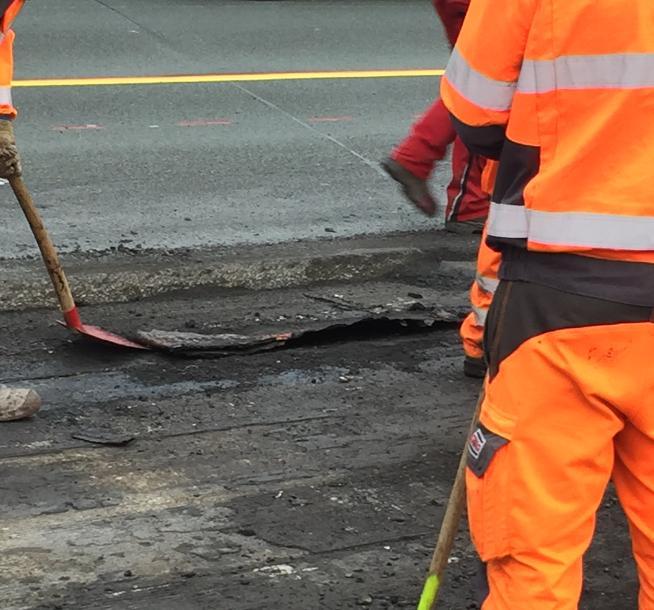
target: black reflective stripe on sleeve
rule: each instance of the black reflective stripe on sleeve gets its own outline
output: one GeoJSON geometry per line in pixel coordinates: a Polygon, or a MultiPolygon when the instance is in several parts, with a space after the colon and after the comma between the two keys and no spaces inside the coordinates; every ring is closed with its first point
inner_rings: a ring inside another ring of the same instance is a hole
{"type": "Polygon", "coordinates": [[[508,443],[508,440],[490,431],[480,423],[477,428],[468,441],[468,467],[479,479],[484,475],[497,451],[508,443]]]}
{"type": "MultiPolygon", "coordinates": [[[[505,205],[524,205],[524,191],[529,182],[536,176],[540,167],[540,147],[521,144],[506,139],[502,151],[493,193],[492,201],[505,205]]],[[[523,238],[511,238],[488,235],[487,242],[490,248],[502,251],[507,247],[527,248],[527,240],[523,238]]]]}
{"type": "Polygon", "coordinates": [[[452,123],[458,135],[470,151],[475,154],[488,158],[496,160],[500,159],[505,138],[505,127],[497,125],[479,127],[471,126],[461,121],[450,113],[452,123]]]}
{"type": "Polygon", "coordinates": [[[502,151],[493,193],[493,201],[504,205],[524,205],[524,191],[527,185],[538,173],[540,166],[540,147],[521,144],[506,139],[502,151]]]}

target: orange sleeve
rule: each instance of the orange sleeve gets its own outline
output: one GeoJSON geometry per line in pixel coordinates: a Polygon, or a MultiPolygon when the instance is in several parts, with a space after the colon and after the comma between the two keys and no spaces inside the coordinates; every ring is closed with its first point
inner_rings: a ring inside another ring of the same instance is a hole
{"type": "Polygon", "coordinates": [[[13,76],[13,44],[15,36],[13,30],[9,30],[4,36],[0,44],[0,116],[15,118],[17,112],[12,102],[11,87],[13,76]]]}
{"type": "Polygon", "coordinates": [[[472,0],[462,30],[452,54],[441,84],[441,96],[449,111],[462,122],[471,126],[507,125],[508,119],[521,68],[530,28],[539,0],[472,0]]]}
{"type": "Polygon", "coordinates": [[[12,102],[11,89],[13,77],[13,45],[15,37],[15,33],[10,27],[22,9],[24,4],[24,0],[0,0],[0,8],[2,12],[0,20],[0,117],[6,118],[9,117],[13,119],[18,114],[12,102]]]}
{"type": "Polygon", "coordinates": [[[4,35],[9,31],[14,21],[22,9],[25,2],[25,0],[0,0],[0,11],[1,15],[0,20],[0,30],[4,35]]]}

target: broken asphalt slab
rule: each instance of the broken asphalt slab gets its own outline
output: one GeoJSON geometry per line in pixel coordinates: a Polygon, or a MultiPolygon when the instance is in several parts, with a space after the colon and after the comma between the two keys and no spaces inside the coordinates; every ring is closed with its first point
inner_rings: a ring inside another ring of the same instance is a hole
{"type": "MultiPolygon", "coordinates": [[[[298,293],[293,300],[293,313],[289,316],[287,311],[278,313],[276,325],[271,319],[266,323],[262,321],[261,312],[255,312],[255,320],[260,323],[247,334],[238,334],[234,332],[191,332],[187,330],[163,329],[143,330],[136,333],[135,340],[142,345],[171,354],[188,357],[216,357],[294,347],[365,336],[426,331],[443,325],[458,326],[469,309],[467,292],[463,290],[419,288],[396,281],[378,281],[338,285],[329,284],[313,287],[311,292],[298,293]]],[[[244,321],[235,321],[233,325],[242,326],[244,321]]],[[[185,326],[198,326],[196,321],[185,326]]],[[[287,289],[286,297],[294,289],[287,289]]]]}

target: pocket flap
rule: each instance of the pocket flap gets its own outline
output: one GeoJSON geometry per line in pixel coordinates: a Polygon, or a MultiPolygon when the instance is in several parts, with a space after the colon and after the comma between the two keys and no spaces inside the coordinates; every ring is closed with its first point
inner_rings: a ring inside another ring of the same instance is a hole
{"type": "Polygon", "coordinates": [[[497,451],[509,442],[506,438],[492,432],[480,424],[470,437],[468,443],[468,459],[467,464],[470,470],[479,478],[483,476],[497,451]]]}

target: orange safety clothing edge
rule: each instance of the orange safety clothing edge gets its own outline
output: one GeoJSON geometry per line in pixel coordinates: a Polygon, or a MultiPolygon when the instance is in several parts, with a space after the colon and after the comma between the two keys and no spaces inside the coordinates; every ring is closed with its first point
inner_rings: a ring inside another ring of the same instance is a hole
{"type": "Polygon", "coordinates": [[[9,2],[0,3],[0,7],[3,11],[0,17],[0,116],[12,118],[15,118],[17,112],[13,104],[11,93],[11,88],[13,77],[13,46],[15,35],[11,29],[11,25],[22,9],[25,0],[12,0],[9,2]]]}

